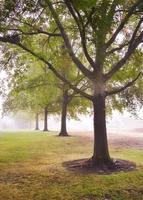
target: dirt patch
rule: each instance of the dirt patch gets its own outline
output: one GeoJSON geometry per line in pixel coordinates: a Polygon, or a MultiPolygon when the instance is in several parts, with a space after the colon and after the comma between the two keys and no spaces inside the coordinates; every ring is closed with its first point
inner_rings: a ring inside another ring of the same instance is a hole
{"type": "Polygon", "coordinates": [[[132,148],[142,150],[143,148],[143,141],[139,139],[127,138],[120,138],[118,139],[110,139],[109,142],[110,145],[116,148],[130,148],[130,149],[132,148]]]}
{"type": "Polygon", "coordinates": [[[143,147],[143,134],[133,133],[134,134],[128,133],[117,134],[115,133],[110,133],[109,135],[108,133],[109,144],[114,147],[117,148],[130,148],[141,149],[142,151],[143,147]]]}
{"type": "MultiPolygon", "coordinates": [[[[136,130],[136,132],[132,130],[133,131],[127,132],[120,132],[122,133],[116,132],[108,132],[108,139],[109,145],[114,147],[115,148],[130,148],[141,149],[142,151],[143,147],[143,132],[137,132],[136,130]]],[[[82,138],[83,136],[83,139],[86,143],[87,139],[88,141],[92,141],[93,139],[93,132],[73,132],[75,133],[71,133],[71,135],[78,135],[82,138]]]]}
{"type": "Polygon", "coordinates": [[[133,162],[125,160],[117,159],[116,161],[114,158],[113,163],[113,164],[107,167],[108,166],[93,167],[92,164],[91,159],[89,159],[85,158],[87,159],[82,159],[70,161],[64,162],[63,165],[67,170],[80,173],[85,173],[83,174],[89,173],[104,174],[108,174],[115,173],[123,171],[124,172],[131,171],[136,169],[136,164],[133,162]]]}

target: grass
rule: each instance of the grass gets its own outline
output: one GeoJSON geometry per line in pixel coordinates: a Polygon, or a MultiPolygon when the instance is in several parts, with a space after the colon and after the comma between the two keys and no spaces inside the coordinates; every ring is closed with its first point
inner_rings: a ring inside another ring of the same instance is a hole
{"type": "Polygon", "coordinates": [[[130,172],[124,172],[108,175],[86,174],[80,174],[68,171],[62,166],[62,162],[66,161],[88,157],[91,157],[92,153],[92,141],[91,141],[85,137],[57,137],[54,133],[31,132],[22,132],[18,133],[1,133],[0,136],[0,200],[143,200],[143,150],[129,149],[119,149],[111,147],[110,150],[112,157],[131,160],[137,163],[137,170],[130,172]]]}

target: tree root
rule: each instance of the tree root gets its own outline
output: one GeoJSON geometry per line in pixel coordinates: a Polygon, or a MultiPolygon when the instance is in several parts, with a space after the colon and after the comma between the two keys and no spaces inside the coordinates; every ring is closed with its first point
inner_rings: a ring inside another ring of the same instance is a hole
{"type": "Polygon", "coordinates": [[[91,159],[84,159],[69,161],[63,163],[63,166],[68,170],[77,172],[82,173],[92,173],[103,174],[107,174],[114,173],[122,171],[131,171],[136,169],[136,164],[133,162],[125,160],[117,159],[113,159],[109,162],[99,162],[94,161],[93,163],[92,157],[91,159]]]}

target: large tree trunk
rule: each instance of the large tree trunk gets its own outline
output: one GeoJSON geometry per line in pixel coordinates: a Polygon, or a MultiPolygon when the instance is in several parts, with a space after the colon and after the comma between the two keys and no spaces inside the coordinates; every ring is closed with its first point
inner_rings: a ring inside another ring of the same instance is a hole
{"type": "Polygon", "coordinates": [[[40,114],[36,113],[35,122],[35,130],[39,130],[39,115],[40,114]]]}
{"type": "Polygon", "coordinates": [[[43,131],[48,131],[48,107],[45,107],[44,110],[44,127],[43,131]]]}
{"type": "Polygon", "coordinates": [[[105,104],[105,99],[104,95],[99,94],[95,96],[93,101],[94,115],[94,151],[92,159],[92,162],[93,166],[98,167],[107,167],[111,166],[113,162],[112,161],[109,155],[108,144],[107,139],[106,122],[105,104]]]}
{"type": "Polygon", "coordinates": [[[63,96],[62,106],[61,119],[61,130],[60,131],[59,136],[68,136],[66,125],[67,114],[68,100],[68,91],[66,91],[68,90],[64,91],[63,96]]]}

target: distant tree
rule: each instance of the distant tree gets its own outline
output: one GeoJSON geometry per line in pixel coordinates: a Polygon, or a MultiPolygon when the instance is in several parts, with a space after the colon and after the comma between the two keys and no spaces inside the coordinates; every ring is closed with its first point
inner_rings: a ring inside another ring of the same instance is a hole
{"type": "MultiPolygon", "coordinates": [[[[86,114],[90,105],[86,99],[81,98],[81,95],[80,95],[72,89],[70,88],[69,84],[68,84],[63,81],[58,80],[57,83],[57,87],[60,89],[61,93],[59,101],[61,109],[61,129],[59,135],[60,136],[68,136],[67,127],[67,117],[71,118],[75,118],[77,119],[79,114],[86,114]]],[[[57,68],[61,75],[67,79],[70,80],[78,87],[83,91],[88,89],[89,88],[88,81],[84,79],[83,81],[83,77],[80,73],[79,70],[76,69],[73,63],[66,50],[65,49],[64,45],[62,45],[62,50],[58,54],[55,59],[52,60],[52,61],[57,68]]],[[[54,49],[52,47],[52,53],[54,53],[54,49]]]]}
{"type": "MultiPolygon", "coordinates": [[[[10,77],[9,84],[9,88],[8,86],[9,93],[6,97],[6,99],[3,105],[3,112],[5,113],[22,111],[26,111],[30,113],[35,113],[35,129],[38,130],[39,128],[39,115],[44,114],[44,131],[48,131],[48,116],[49,114],[53,114],[58,112],[58,106],[55,106],[56,102],[56,101],[59,97],[60,94],[57,87],[55,87],[55,83],[53,86],[53,76],[49,73],[45,71],[45,67],[40,65],[39,63],[33,60],[29,60],[31,61],[23,64],[28,66],[26,67],[25,65],[25,70],[23,71],[22,72],[23,68],[22,63],[25,56],[25,54],[23,59],[23,54],[21,54],[20,59],[16,60],[15,59],[15,64],[20,66],[19,68],[15,68],[14,73],[13,72],[9,73],[8,80],[10,77]]],[[[28,55],[27,58],[31,59],[28,55]]]]}

